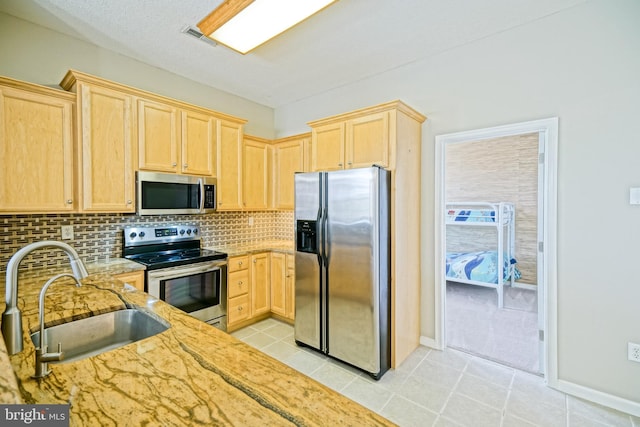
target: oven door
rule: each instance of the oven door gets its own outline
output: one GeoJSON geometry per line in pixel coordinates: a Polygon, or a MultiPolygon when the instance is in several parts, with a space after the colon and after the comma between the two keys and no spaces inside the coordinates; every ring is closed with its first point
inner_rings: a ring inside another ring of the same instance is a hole
{"type": "Polygon", "coordinates": [[[226,261],[212,261],[147,271],[147,288],[149,294],[175,307],[180,309],[197,318],[226,331],[226,261]]]}

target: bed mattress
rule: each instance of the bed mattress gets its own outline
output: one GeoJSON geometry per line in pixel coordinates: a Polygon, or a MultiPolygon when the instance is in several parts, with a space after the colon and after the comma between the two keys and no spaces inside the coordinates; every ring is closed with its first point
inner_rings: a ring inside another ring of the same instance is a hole
{"type": "MultiPolygon", "coordinates": [[[[481,282],[497,284],[500,267],[497,261],[497,251],[479,251],[477,252],[458,252],[446,254],[446,278],[453,279],[471,280],[481,282]]],[[[517,261],[513,258],[509,259],[505,254],[502,264],[503,281],[510,280],[510,276],[513,271],[514,280],[520,279],[521,274],[515,265],[517,261]]]]}

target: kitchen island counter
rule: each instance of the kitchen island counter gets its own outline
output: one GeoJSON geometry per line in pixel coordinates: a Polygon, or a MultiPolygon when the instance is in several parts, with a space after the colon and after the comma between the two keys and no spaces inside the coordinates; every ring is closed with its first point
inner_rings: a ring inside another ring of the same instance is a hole
{"type": "MultiPolygon", "coordinates": [[[[11,385],[12,370],[19,395],[0,388],[0,397],[4,403],[27,403],[70,404],[70,425],[77,425],[271,425],[392,425],[389,421],[227,334],[113,278],[107,274],[94,274],[83,280],[80,288],[73,287],[71,280],[61,279],[47,292],[46,315],[47,326],[127,307],[137,307],[162,318],[171,325],[169,329],[157,335],[93,357],[69,363],[50,364],[52,374],[40,380],[31,378],[34,372],[35,350],[28,335],[38,326],[37,297],[44,280],[51,276],[50,271],[47,276],[20,276],[19,305],[23,312],[24,334],[24,351],[3,359],[4,343],[0,343],[0,379],[11,385]]],[[[4,278],[0,290],[4,290],[4,278]]]]}

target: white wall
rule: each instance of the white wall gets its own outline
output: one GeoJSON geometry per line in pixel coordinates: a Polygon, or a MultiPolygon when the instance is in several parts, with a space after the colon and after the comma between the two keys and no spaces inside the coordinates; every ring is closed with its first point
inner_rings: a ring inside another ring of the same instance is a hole
{"type": "MultiPolygon", "coordinates": [[[[531,23],[393,70],[360,82],[276,109],[276,133],[280,136],[303,132],[308,121],[395,99],[401,99],[429,117],[423,129],[422,225],[423,251],[421,325],[423,335],[434,339],[434,231],[433,214],[434,192],[434,135],[551,117],[559,116],[558,215],[558,373],[560,380],[595,390],[640,404],[640,364],[627,361],[627,341],[640,342],[640,278],[636,267],[640,256],[640,206],[629,206],[629,187],[640,185],[640,0],[594,0],[531,23]]],[[[410,41],[419,49],[420,41],[410,41]]]]}
{"type": "Polygon", "coordinates": [[[0,12],[0,75],[47,86],[59,88],[59,83],[69,69],[74,69],[124,84],[249,120],[245,127],[245,132],[257,136],[268,138],[274,138],[273,122],[274,118],[274,109],[193,81],[77,39],[16,18],[0,12]]]}

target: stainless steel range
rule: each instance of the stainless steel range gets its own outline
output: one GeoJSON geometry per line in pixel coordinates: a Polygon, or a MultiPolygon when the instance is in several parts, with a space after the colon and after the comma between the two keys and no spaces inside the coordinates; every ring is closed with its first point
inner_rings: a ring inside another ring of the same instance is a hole
{"type": "Polygon", "coordinates": [[[123,257],[146,266],[145,279],[145,292],[186,312],[195,317],[226,331],[226,278],[227,254],[202,248],[199,229],[195,226],[183,225],[173,225],[158,227],[128,227],[124,229],[124,241],[123,257]]]}

